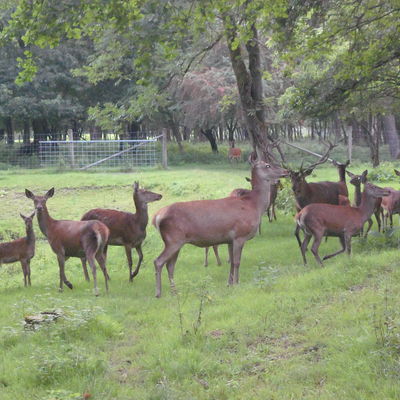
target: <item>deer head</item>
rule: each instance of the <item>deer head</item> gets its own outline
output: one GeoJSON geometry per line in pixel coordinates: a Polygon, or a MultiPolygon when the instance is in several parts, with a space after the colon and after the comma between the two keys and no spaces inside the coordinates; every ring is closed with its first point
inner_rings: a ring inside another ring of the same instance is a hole
{"type": "Polygon", "coordinates": [[[140,189],[139,186],[139,182],[135,181],[133,186],[134,190],[133,195],[134,199],[138,200],[142,203],[148,203],[160,200],[162,197],[162,195],[145,189],[140,189]]]}
{"type": "Polygon", "coordinates": [[[31,228],[32,226],[32,222],[35,215],[35,213],[34,211],[31,215],[27,216],[25,216],[20,213],[20,215],[23,220],[25,224],[26,228],[31,228]]]}
{"type": "Polygon", "coordinates": [[[35,210],[42,210],[46,205],[47,200],[52,197],[53,197],[54,193],[54,187],[53,187],[43,196],[37,196],[33,194],[30,190],[26,189],[25,188],[25,193],[26,197],[32,199],[34,203],[35,210]]]}
{"type": "Polygon", "coordinates": [[[351,171],[346,171],[347,174],[350,178],[350,183],[355,186],[359,186],[367,181],[367,178],[368,170],[365,170],[361,175],[357,175],[350,172],[351,171]]]}

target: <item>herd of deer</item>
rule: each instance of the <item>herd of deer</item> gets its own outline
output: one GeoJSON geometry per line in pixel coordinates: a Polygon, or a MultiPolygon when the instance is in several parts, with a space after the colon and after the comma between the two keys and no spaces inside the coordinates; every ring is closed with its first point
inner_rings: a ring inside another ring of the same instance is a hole
{"type": "MultiPolygon", "coordinates": [[[[339,172],[339,182],[318,182],[308,183],[305,178],[310,175],[316,166],[327,161],[332,145],[327,152],[314,164],[296,171],[283,167],[256,160],[251,162],[251,189],[234,189],[229,196],[221,199],[177,202],[163,208],[154,215],[152,222],[159,232],[164,243],[164,249],[154,262],[156,278],[156,297],[161,297],[161,270],[166,265],[171,288],[174,288],[174,269],[181,248],[187,243],[206,248],[206,266],[208,248],[213,247],[219,265],[217,245],[228,244],[230,267],[228,285],[238,284],[242,250],[245,242],[254,237],[259,229],[262,215],[275,202],[279,179],[290,176],[297,210],[295,235],[305,264],[307,246],[314,237],[311,251],[319,264],[323,261],[345,251],[351,253],[351,238],[363,232],[363,225],[368,221],[367,235],[372,225],[371,215],[375,213],[379,231],[383,215],[383,229],[387,227],[389,217],[391,228],[393,224],[393,214],[400,213],[400,192],[391,188],[380,188],[367,181],[367,170],[358,176],[346,170],[349,163],[343,164],[333,161],[339,172]],[[318,251],[323,236],[334,236],[339,238],[342,248],[334,253],[327,255],[321,260],[318,251]],[[355,186],[355,205],[350,204],[346,182],[346,172],[351,179],[350,183],[355,186]],[[303,240],[299,235],[303,231],[303,240]]],[[[86,265],[87,261],[92,271],[95,295],[98,295],[96,271],[96,260],[103,273],[107,292],[109,276],[106,266],[108,245],[124,246],[128,263],[130,282],[138,273],[143,259],[142,244],[145,238],[148,221],[148,203],[162,199],[160,194],[139,188],[139,182],[134,182],[133,198],[137,213],[126,212],[109,209],[93,209],[84,214],[80,221],[52,219],[47,208],[47,200],[54,195],[54,187],[43,196],[39,196],[26,189],[24,194],[33,201],[35,212],[28,217],[21,215],[26,225],[26,237],[0,244],[0,264],[19,261],[22,267],[25,286],[31,285],[30,262],[35,253],[35,236],[32,225],[33,218],[36,213],[41,232],[45,235],[53,251],[57,256],[59,267],[60,291],[64,284],[72,289],[72,285],[67,279],[65,272],[65,261],[70,257],[77,257],[81,259],[85,280],[90,280],[86,265]],[[138,261],[134,272],[132,266],[132,248],[138,252],[138,261]]],[[[400,171],[394,171],[400,177],[400,171]]]]}

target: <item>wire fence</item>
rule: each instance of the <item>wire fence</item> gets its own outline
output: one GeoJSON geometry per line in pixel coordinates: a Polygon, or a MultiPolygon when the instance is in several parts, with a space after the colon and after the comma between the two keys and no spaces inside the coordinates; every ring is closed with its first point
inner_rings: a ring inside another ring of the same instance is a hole
{"type": "Polygon", "coordinates": [[[152,139],[140,140],[101,140],[79,141],[75,140],[69,141],[45,141],[39,142],[39,150],[40,166],[45,168],[54,167],[70,169],[104,169],[117,168],[128,169],[132,168],[153,166],[159,163],[161,158],[160,152],[160,148],[157,144],[158,140],[161,136],[152,139]]]}

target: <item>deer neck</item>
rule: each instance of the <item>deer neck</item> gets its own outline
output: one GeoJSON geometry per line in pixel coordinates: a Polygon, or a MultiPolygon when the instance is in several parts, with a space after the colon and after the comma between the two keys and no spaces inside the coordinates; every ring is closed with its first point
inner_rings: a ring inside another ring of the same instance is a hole
{"type": "Polygon", "coordinates": [[[34,243],[35,241],[35,236],[34,231],[32,226],[30,226],[26,228],[26,236],[28,243],[34,243]]]}
{"type": "Polygon", "coordinates": [[[364,224],[371,216],[372,215],[375,208],[375,204],[376,202],[374,197],[370,196],[364,191],[363,193],[362,193],[360,206],[358,208],[360,209],[362,217],[362,224],[364,224]]]}
{"type": "Polygon", "coordinates": [[[48,237],[48,233],[51,228],[51,226],[54,222],[54,221],[49,214],[48,210],[46,206],[42,206],[44,208],[37,210],[37,216],[40,229],[43,234],[47,237],[48,237]]]}
{"type": "Polygon", "coordinates": [[[338,167],[339,177],[339,181],[345,183],[346,185],[346,177],[345,168],[344,166],[340,166],[338,167]]]}
{"type": "Polygon", "coordinates": [[[356,185],[355,188],[355,202],[356,206],[360,206],[362,201],[362,196],[361,189],[360,185],[356,185]]]}
{"type": "Polygon", "coordinates": [[[260,213],[260,217],[265,209],[269,206],[270,200],[271,182],[261,178],[253,170],[251,179],[252,185],[252,197],[255,203],[255,206],[260,213]]]}
{"type": "Polygon", "coordinates": [[[134,197],[134,201],[136,210],[135,214],[137,222],[141,229],[146,229],[148,222],[148,206],[146,202],[141,202],[138,198],[134,197]]]}

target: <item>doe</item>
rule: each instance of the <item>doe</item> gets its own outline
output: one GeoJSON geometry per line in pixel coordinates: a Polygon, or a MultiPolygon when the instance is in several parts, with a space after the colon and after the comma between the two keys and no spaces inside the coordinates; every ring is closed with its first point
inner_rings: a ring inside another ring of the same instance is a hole
{"type": "Polygon", "coordinates": [[[73,288],[72,284],[67,280],[65,273],[65,261],[70,257],[86,258],[92,270],[94,285],[94,290],[96,297],[98,294],[95,259],[97,260],[104,275],[106,289],[108,292],[108,275],[106,267],[106,259],[104,250],[109,236],[109,230],[106,225],[99,221],[89,221],[57,220],[52,218],[48,211],[46,203],[49,198],[53,197],[55,188],[51,188],[44,196],[39,196],[35,195],[28,189],[25,190],[26,197],[30,198],[34,203],[41,232],[46,236],[53,251],[57,256],[59,266],[60,284],[60,290],[63,290],[63,282],[71,289],[73,288]]]}
{"type": "Polygon", "coordinates": [[[24,221],[26,229],[26,237],[20,238],[10,242],[0,243],[0,265],[3,263],[12,263],[18,261],[20,261],[24,277],[24,286],[31,285],[31,277],[30,260],[35,256],[35,235],[33,229],[33,218],[36,212],[34,212],[29,216],[20,215],[24,221]]]}

